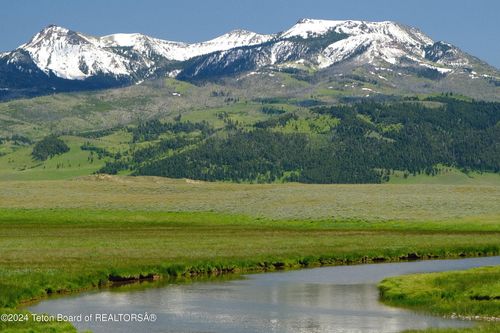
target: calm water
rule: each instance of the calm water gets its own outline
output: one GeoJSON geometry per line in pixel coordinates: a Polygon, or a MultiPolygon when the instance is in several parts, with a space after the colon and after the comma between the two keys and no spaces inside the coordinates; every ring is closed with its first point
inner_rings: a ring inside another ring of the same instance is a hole
{"type": "Polygon", "coordinates": [[[186,285],[170,285],[163,287],[130,292],[101,291],[48,300],[30,307],[29,310],[36,313],[65,314],[71,315],[104,313],[119,314],[142,313],[157,314],[156,322],[141,323],[121,322],[73,322],[78,329],[89,329],[95,332],[273,332],[359,332],[365,333],[398,332],[405,329],[435,327],[463,327],[471,324],[463,321],[444,319],[386,306],[378,302],[378,291],[375,285],[385,277],[420,272],[432,272],[463,269],[489,265],[500,265],[500,257],[489,257],[454,260],[446,260],[330,267],[284,272],[248,275],[244,279],[220,282],[203,282],[186,285]]]}

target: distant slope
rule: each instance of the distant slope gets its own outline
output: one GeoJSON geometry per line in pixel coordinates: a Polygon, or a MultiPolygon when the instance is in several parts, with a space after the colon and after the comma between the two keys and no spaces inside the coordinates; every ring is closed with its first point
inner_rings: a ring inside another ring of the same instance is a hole
{"type": "MultiPolygon", "coordinates": [[[[49,126],[42,132],[33,124],[26,136],[16,134],[0,137],[0,179],[30,179],[63,178],[95,173],[146,175],[200,180],[263,183],[288,182],[317,183],[418,183],[459,184],[496,182],[500,168],[499,132],[500,104],[469,100],[462,96],[395,97],[378,102],[372,99],[325,106],[320,100],[268,99],[238,101],[228,92],[213,89],[210,93],[219,102],[224,98],[222,106],[166,113],[161,119],[142,119],[131,124],[124,124],[109,128],[78,131],[67,123],[66,135],[60,137],[71,147],[70,151],[43,161],[34,160],[31,154],[33,144],[49,133],[49,126]]],[[[93,110],[92,118],[100,114],[119,115],[98,99],[85,99],[93,102],[89,109],[79,109],[80,116],[85,117],[93,110]]],[[[175,85],[182,96],[196,87],[175,85]]],[[[61,126],[72,118],[61,118],[61,126]]]]}

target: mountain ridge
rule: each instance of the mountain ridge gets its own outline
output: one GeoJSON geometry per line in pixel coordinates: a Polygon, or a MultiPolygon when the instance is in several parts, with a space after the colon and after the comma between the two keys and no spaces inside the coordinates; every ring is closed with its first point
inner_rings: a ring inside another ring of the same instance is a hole
{"type": "Polygon", "coordinates": [[[17,90],[20,95],[32,91],[34,95],[57,91],[66,91],[107,88],[139,83],[145,80],[168,76],[190,81],[217,79],[226,76],[236,76],[252,71],[267,68],[292,68],[317,72],[347,65],[348,68],[367,66],[388,68],[395,71],[401,68],[418,73],[429,72],[429,77],[438,78],[450,75],[461,74],[460,79],[483,79],[498,83],[500,75],[495,68],[448,43],[440,41],[436,42],[416,28],[390,21],[375,22],[352,20],[328,20],[302,19],[288,29],[274,34],[260,34],[242,29],[237,29],[205,42],[189,43],[164,40],[137,33],[126,34],[120,33],[96,37],[55,25],[49,25],[33,36],[31,40],[12,51],[0,54],[0,88],[4,91],[17,90]]]}

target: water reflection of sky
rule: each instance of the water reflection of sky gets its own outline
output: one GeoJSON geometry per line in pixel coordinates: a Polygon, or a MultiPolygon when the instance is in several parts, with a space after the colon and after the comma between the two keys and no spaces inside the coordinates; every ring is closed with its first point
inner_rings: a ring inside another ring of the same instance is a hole
{"type": "Polygon", "coordinates": [[[154,323],[93,323],[85,324],[75,323],[79,329],[90,329],[96,332],[294,332],[340,332],[397,332],[412,328],[468,326],[468,322],[438,318],[386,306],[378,302],[376,283],[387,276],[429,271],[439,271],[500,264],[500,257],[471,259],[415,262],[407,263],[329,267],[289,272],[249,275],[246,279],[222,282],[197,283],[186,285],[172,285],[165,287],[123,293],[106,291],[45,301],[28,309],[34,312],[73,314],[86,313],[156,313],[159,319],[154,323]]]}

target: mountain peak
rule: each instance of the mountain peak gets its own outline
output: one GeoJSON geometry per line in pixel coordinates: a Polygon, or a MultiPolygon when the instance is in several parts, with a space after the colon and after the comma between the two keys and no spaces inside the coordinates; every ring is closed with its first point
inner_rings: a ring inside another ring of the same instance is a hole
{"type": "MultiPolygon", "coordinates": [[[[256,33],[248,30],[242,29],[237,29],[229,32],[206,42],[195,44],[203,48],[212,47],[214,51],[221,50],[226,50],[237,47],[254,45],[263,43],[270,40],[276,36],[274,35],[265,35],[256,33]]],[[[212,51],[208,52],[208,48],[203,53],[208,53],[212,52],[212,51]]]]}
{"type": "Polygon", "coordinates": [[[299,20],[296,24],[289,29],[281,33],[281,37],[300,37],[304,38],[313,37],[325,34],[331,31],[335,31],[339,33],[344,33],[350,35],[356,35],[374,32],[378,30],[377,32],[383,32],[382,29],[386,30],[390,28],[399,27],[397,23],[391,21],[373,22],[354,20],[330,20],[318,19],[304,18],[299,20]]]}
{"type": "Polygon", "coordinates": [[[324,34],[338,26],[346,22],[346,21],[320,20],[316,19],[304,18],[299,20],[296,24],[289,29],[281,33],[280,36],[285,38],[292,37],[299,37],[306,38],[320,35],[324,34]]]}
{"type": "Polygon", "coordinates": [[[116,76],[128,74],[125,61],[121,56],[100,49],[97,38],[85,35],[57,25],[51,24],[44,28],[38,33],[27,43],[20,46],[18,50],[23,51],[28,53],[33,61],[40,70],[46,74],[52,73],[61,78],[72,80],[82,80],[100,73],[110,74],[116,76]]]}
{"type": "Polygon", "coordinates": [[[37,35],[49,36],[53,34],[67,34],[71,32],[70,30],[64,27],[58,25],[52,24],[50,24],[42,29],[37,35]]]}
{"type": "Polygon", "coordinates": [[[81,40],[78,40],[80,36],[75,32],[68,29],[64,27],[53,24],[47,26],[35,35],[32,38],[29,42],[20,46],[20,48],[36,48],[43,44],[49,43],[57,40],[69,39],[69,43],[85,42],[81,40]]]}
{"type": "Polygon", "coordinates": [[[272,36],[270,35],[262,35],[255,32],[244,29],[234,29],[210,41],[207,42],[210,42],[215,40],[228,39],[233,39],[248,38],[252,39],[256,37],[266,38],[267,37],[272,36]]]}
{"type": "Polygon", "coordinates": [[[321,21],[318,19],[306,18],[302,18],[300,19],[295,23],[298,24],[305,24],[310,23],[316,21],[321,21]]]}
{"type": "Polygon", "coordinates": [[[225,34],[228,35],[232,35],[251,34],[255,34],[254,32],[244,29],[235,29],[225,34]]]}
{"type": "Polygon", "coordinates": [[[42,30],[52,29],[64,29],[68,30],[67,28],[60,26],[56,24],[51,24],[47,25],[44,29],[41,30],[44,31],[42,30]]]}

